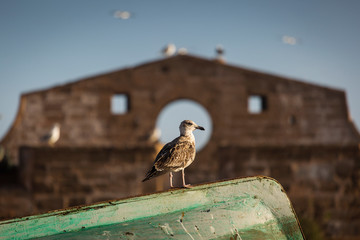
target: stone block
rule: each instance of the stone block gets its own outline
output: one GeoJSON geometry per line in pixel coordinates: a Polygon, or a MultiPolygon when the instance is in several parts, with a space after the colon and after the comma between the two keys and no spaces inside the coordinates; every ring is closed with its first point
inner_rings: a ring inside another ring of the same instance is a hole
{"type": "Polygon", "coordinates": [[[34,202],[35,206],[38,210],[38,212],[44,212],[52,210],[59,209],[63,208],[63,201],[62,197],[58,196],[54,196],[50,195],[51,196],[40,197],[36,197],[35,195],[34,202]]]}

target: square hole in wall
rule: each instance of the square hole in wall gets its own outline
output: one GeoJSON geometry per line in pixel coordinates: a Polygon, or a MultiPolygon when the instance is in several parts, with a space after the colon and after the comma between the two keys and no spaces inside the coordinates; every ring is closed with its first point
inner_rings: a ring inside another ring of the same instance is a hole
{"type": "Polygon", "coordinates": [[[258,114],[264,112],[267,108],[267,100],[265,96],[257,95],[252,95],[248,97],[248,112],[252,114],[258,114]]]}
{"type": "Polygon", "coordinates": [[[111,113],[120,115],[125,114],[129,111],[129,102],[128,95],[126,94],[113,94],[111,98],[111,113]]]}

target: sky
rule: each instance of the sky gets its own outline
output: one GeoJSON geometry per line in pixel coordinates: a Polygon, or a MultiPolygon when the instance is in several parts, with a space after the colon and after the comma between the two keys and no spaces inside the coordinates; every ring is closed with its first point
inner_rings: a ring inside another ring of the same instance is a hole
{"type": "Polygon", "coordinates": [[[129,1],[109,0],[0,0],[0,139],[6,134],[13,122],[19,107],[20,94],[47,88],[92,76],[161,59],[160,51],[166,44],[173,43],[179,48],[186,48],[189,54],[211,59],[215,57],[215,47],[221,44],[225,50],[225,58],[228,64],[282,76],[346,91],[350,114],[356,126],[360,126],[360,109],[357,105],[360,101],[360,27],[360,1],[356,0],[227,0],[170,1],[161,0],[145,1],[133,0],[129,1]],[[113,15],[117,11],[126,11],[130,13],[129,19],[122,19],[113,15]]]}

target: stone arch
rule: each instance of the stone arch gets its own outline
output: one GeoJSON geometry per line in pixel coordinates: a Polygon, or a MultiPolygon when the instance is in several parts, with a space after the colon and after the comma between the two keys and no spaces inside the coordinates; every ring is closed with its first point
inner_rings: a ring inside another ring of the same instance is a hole
{"type": "Polygon", "coordinates": [[[199,151],[205,147],[211,139],[213,126],[212,119],[209,113],[205,107],[197,102],[190,99],[181,98],[170,102],[164,107],[157,117],[156,124],[157,129],[161,130],[160,141],[164,144],[172,140],[179,135],[178,124],[183,120],[192,120],[205,128],[204,132],[195,131],[194,134],[196,137],[196,147],[198,151],[199,151]],[[184,108],[189,108],[187,112],[179,113],[179,110],[184,110],[184,108]]]}
{"type": "Polygon", "coordinates": [[[202,93],[209,97],[204,97],[194,94],[186,92],[179,93],[179,89],[178,91],[175,87],[172,92],[161,97],[155,101],[153,112],[149,121],[151,121],[151,126],[155,129],[158,117],[161,112],[167,105],[179,100],[189,100],[197,103],[203,107],[208,113],[211,120],[212,126],[212,131],[211,136],[205,147],[206,149],[210,144],[211,146],[215,140],[216,142],[215,130],[219,124],[218,119],[219,119],[215,109],[210,100],[212,97],[210,96],[216,94],[209,91],[205,91],[202,93]]]}

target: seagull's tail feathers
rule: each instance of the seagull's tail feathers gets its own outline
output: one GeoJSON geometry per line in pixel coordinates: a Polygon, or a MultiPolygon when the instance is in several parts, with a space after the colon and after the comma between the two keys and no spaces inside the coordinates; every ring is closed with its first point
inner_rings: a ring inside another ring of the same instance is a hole
{"type": "Polygon", "coordinates": [[[160,171],[156,170],[155,166],[153,166],[151,170],[147,172],[149,173],[146,174],[146,177],[141,181],[143,182],[153,178],[159,176],[166,173],[164,172],[166,171],[160,171]]]}

